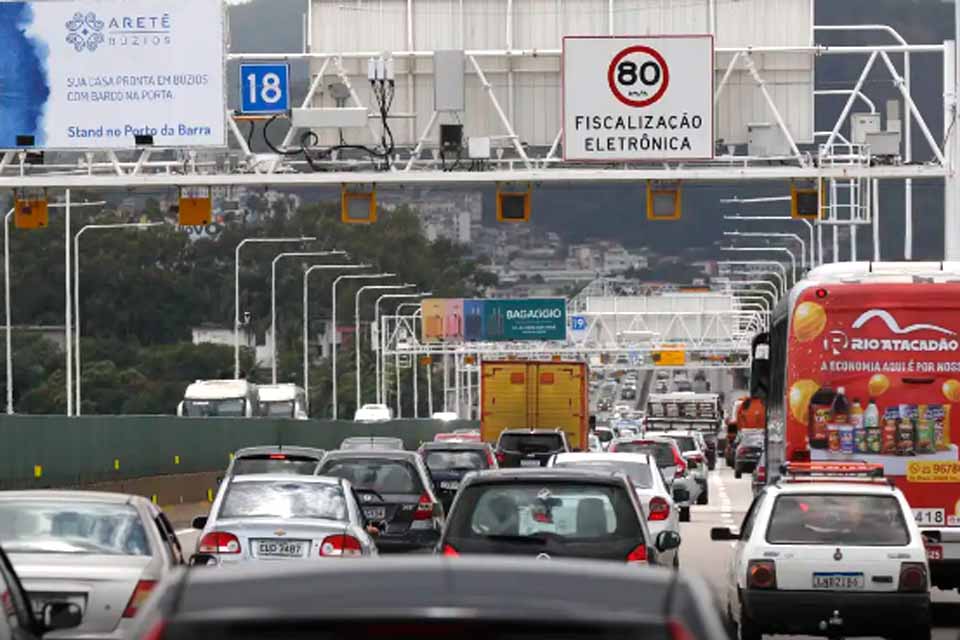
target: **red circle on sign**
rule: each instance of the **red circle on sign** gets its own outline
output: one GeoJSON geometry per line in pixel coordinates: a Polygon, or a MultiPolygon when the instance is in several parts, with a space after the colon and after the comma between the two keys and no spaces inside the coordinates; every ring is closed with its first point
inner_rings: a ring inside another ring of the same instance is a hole
{"type": "Polygon", "coordinates": [[[620,51],[613,59],[608,68],[608,84],[614,96],[622,103],[631,107],[646,107],[660,100],[668,88],[670,78],[667,63],[660,53],[650,47],[642,45],[635,45],[620,51]],[[619,89],[615,80],[616,68],[625,57],[634,53],[644,53],[652,57],[660,66],[663,75],[661,87],[654,95],[643,100],[633,100],[624,95],[619,89]]]}

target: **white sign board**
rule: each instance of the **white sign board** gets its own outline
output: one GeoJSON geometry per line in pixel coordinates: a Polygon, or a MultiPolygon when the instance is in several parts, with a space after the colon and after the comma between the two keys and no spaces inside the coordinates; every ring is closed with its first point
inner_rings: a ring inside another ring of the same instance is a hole
{"type": "Polygon", "coordinates": [[[709,35],[688,36],[622,37],[567,36],[563,42],[563,148],[565,161],[651,161],[708,159],[713,157],[714,145],[713,124],[713,38],[709,35]]]}
{"type": "Polygon", "coordinates": [[[152,135],[154,147],[226,145],[225,58],[224,10],[222,0],[58,0],[26,2],[0,2],[0,125],[0,149],[22,147],[45,149],[119,149],[135,147],[134,135],[152,135]]]}

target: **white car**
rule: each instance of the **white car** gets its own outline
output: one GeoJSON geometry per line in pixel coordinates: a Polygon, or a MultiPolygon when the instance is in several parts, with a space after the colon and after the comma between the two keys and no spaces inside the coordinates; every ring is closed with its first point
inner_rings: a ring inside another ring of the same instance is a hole
{"type": "Polygon", "coordinates": [[[663,432],[647,432],[651,435],[666,437],[674,440],[680,448],[682,457],[687,462],[687,468],[691,478],[696,482],[700,490],[696,499],[696,505],[707,505],[709,501],[708,482],[708,469],[706,457],[706,446],[701,433],[694,431],[676,431],[672,430],[663,432]]]}
{"type": "Polygon", "coordinates": [[[690,522],[691,506],[698,503],[702,487],[691,474],[688,462],[683,458],[679,444],[673,439],[657,434],[656,436],[619,438],[613,441],[608,448],[609,453],[642,453],[652,455],[662,472],[672,496],[680,511],[679,516],[681,522],[690,522]]]}
{"type": "Polygon", "coordinates": [[[929,568],[922,536],[902,492],[880,478],[871,478],[866,470],[883,472],[879,466],[860,463],[790,465],[783,480],[762,490],[751,506],[740,529],[716,528],[711,530],[711,539],[735,541],[727,581],[728,613],[742,640],[760,640],[764,634],[816,635],[833,637],[878,636],[889,638],[929,640],[931,619],[929,596],[929,568]],[[799,466],[805,478],[794,474],[799,466]]]}
{"type": "MultiPolygon", "coordinates": [[[[623,473],[629,477],[641,503],[652,539],[656,539],[662,531],[674,531],[679,537],[680,529],[678,510],[672,499],[671,493],[653,456],[641,453],[605,453],[563,453],[553,456],[547,466],[554,467],[572,467],[623,473]]],[[[659,554],[661,564],[679,568],[679,549],[672,549],[659,554]]]]}
{"type": "Polygon", "coordinates": [[[354,422],[383,422],[391,420],[393,416],[392,411],[386,405],[380,404],[365,404],[355,412],[354,422]]]}

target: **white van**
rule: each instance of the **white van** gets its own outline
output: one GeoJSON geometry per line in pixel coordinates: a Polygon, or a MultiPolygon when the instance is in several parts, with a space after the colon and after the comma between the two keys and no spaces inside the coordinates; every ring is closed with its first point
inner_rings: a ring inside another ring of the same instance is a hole
{"type": "Polygon", "coordinates": [[[262,385],[258,386],[259,398],[259,408],[258,415],[262,417],[285,418],[304,420],[308,419],[306,407],[306,395],[304,389],[292,383],[279,383],[281,384],[262,385]]]}
{"type": "Polygon", "coordinates": [[[184,394],[184,398],[178,406],[177,415],[183,417],[253,417],[259,409],[258,386],[244,379],[230,379],[226,380],[198,380],[188,386],[184,394]]]}
{"type": "Polygon", "coordinates": [[[385,405],[381,404],[366,404],[361,406],[355,413],[354,422],[383,422],[391,420],[393,416],[392,410],[385,405]]]}

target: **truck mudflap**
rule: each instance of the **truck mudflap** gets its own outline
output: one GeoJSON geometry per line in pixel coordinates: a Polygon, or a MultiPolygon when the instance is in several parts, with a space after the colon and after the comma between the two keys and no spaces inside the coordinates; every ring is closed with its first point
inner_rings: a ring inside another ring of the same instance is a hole
{"type": "Polygon", "coordinates": [[[923,536],[930,568],[932,586],[942,589],[949,589],[960,588],[960,528],[946,528],[936,529],[922,528],[921,532],[923,536]]]}

